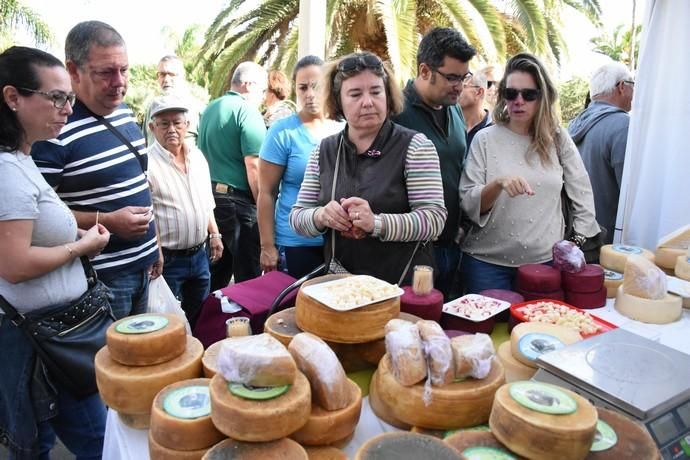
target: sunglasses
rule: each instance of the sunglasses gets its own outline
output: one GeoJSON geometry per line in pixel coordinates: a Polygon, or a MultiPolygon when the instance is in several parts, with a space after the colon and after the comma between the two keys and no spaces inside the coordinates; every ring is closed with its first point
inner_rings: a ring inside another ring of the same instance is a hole
{"type": "Polygon", "coordinates": [[[69,102],[71,106],[74,106],[76,99],[76,95],[73,93],[67,93],[57,90],[47,92],[26,88],[18,88],[18,89],[41,95],[48,99],[52,101],[55,108],[61,109],[69,102]]]}
{"type": "Polygon", "coordinates": [[[540,96],[542,92],[538,89],[533,89],[529,88],[525,89],[505,88],[503,91],[503,97],[509,101],[513,101],[517,99],[518,95],[522,95],[523,101],[536,101],[540,96]]]}
{"type": "Polygon", "coordinates": [[[383,70],[383,63],[377,56],[369,53],[364,53],[360,54],[356,54],[349,57],[345,58],[338,64],[337,69],[340,72],[350,72],[367,69],[376,70],[383,70]]]}

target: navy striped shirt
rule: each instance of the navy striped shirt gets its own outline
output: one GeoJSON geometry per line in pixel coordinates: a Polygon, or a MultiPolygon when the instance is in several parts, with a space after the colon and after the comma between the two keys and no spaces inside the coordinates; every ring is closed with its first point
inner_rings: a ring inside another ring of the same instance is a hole
{"type": "MultiPolygon", "coordinates": [[[[31,154],[36,164],[48,183],[55,188],[60,198],[73,210],[93,212],[111,212],[127,206],[151,207],[152,201],[146,175],[135,154],[102,124],[93,115],[81,102],[77,101],[73,112],[57,139],[34,143],[31,154]]],[[[146,235],[134,240],[125,240],[113,234],[105,250],[92,261],[99,274],[107,278],[117,273],[130,273],[145,269],[157,260],[158,250],[154,223],[152,220],[146,235]]],[[[105,117],[112,125],[126,137],[142,156],[143,164],[147,166],[147,148],[132,111],[123,103],[111,114],[105,117]]]]}

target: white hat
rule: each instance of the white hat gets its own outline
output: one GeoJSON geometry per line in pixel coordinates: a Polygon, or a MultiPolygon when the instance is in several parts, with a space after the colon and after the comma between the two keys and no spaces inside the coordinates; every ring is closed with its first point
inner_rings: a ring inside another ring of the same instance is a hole
{"type": "Polygon", "coordinates": [[[189,110],[179,97],[168,95],[156,97],[152,102],[150,112],[152,118],[159,114],[163,112],[170,111],[177,111],[186,112],[189,110]]]}

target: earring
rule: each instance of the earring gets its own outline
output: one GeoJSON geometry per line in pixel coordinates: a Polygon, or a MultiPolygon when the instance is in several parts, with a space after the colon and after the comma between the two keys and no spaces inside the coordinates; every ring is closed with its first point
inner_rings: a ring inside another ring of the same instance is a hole
{"type": "Polygon", "coordinates": [[[11,110],[15,112],[17,111],[17,107],[11,107],[11,110]]]}

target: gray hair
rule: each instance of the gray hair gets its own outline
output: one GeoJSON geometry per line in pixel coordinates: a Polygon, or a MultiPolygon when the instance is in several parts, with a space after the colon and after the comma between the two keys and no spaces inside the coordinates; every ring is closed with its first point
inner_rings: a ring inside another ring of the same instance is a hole
{"type": "Polygon", "coordinates": [[[251,81],[263,80],[265,85],[267,82],[267,73],[265,69],[254,62],[246,61],[239,64],[232,75],[231,84],[233,86],[240,85],[243,83],[251,81]]]}
{"type": "Polygon", "coordinates": [[[65,43],[65,57],[67,61],[71,61],[80,67],[86,63],[92,46],[95,45],[102,47],[125,46],[122,36],[111,26],[103,22],[94,20],[82,22],[74,26],[67,35],[65,43]]]}
{"type": "Polygon", "coordinates": [[[475,85],[482,88],[486,90],[488,86],[488,81],[487,76],[481,73],[477,73],[472,75],[470,82],[473,85],[475,85]]]}
{"type": "Polygon", "coordinates": [[[605,64],[594,71],[590,79],[590,91],[591,97],[608,96],[612,94],[616,86],[620,81],[627,80],[633,80],[632,74],[626,66],[618,62],[611,62],[606,64],[605,64]]]}

